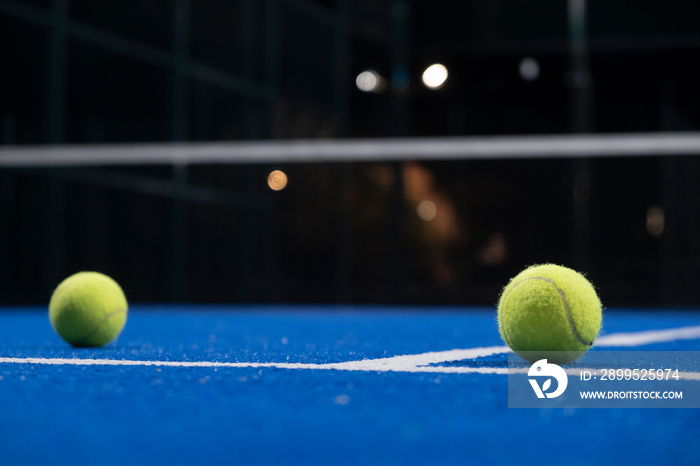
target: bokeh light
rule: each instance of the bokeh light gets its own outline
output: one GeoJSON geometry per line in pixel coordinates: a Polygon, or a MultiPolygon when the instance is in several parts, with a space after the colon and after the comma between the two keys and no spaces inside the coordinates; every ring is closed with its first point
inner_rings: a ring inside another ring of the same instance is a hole
{"type": "Polygon", "coordinates": [[[531,57],[527,57],[522,59],[519,66],[519,73],[522,79],[526,81],[534,81],[538,79],[540,75],[540,66],[539,62],[535,59],[531,57]]]}
{"type": "Polygon", "coordinates": [[[647,213],[646,228],[648,233],[653,236],[660,236],[663,234],[665,227],[665,213],[660,207],[654,206],[648,209],[647,213]]]}
{"type": "Polygon", "coordinates": [[[355,81],[358,89],[364,92],[373,92],[378,93],[383,91],[385,87],[385,81],[383,77],[373,70],[367,70],[358,74],[355,81]]]}
{"type": "Polygon", "coordinates": [[[422,76],[422,80],[425,86],[431,89],[438,89],[443,86],[448,76],[448,72],[447,68],[443,65],[438,63],[430,66],[424,71],[422,76]]]}
{"type": "Polygon", "coordinates": [[[269,174],[267,179],[268,185],[271,189],[275,191],[279,191],[283,189],[287,186],[288,180],[287,175],[283,171],[279,170],[274,170],[269,174]]]}
{"type": "Polygon", "coordinates": [[[435,203],[429,200],[424,200],[418,205],[417,210],[418,215],[422,220],[426,221],[430,221],[434,220],[437,214],[437,207],[435,203]]]}

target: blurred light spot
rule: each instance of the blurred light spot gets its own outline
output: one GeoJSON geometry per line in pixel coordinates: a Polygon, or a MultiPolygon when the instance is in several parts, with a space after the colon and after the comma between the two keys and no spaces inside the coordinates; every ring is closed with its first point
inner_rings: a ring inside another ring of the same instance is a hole
{"type": "Polygon", "coordinates": [[[385,81],[383,77],[373,70],[367,70],[358,74],[355,81],[358,89],[364,92],[373,92],[378,93],[383,91],[385,87],[385,81]]]}
{"type": "Polygon", "coordinates": [[[654,236],[661,236],[664,230],[665,226],[665,215],[663,209],[655,206],[650,208],[647,212],[647,217],[646,226],[648,233],[654,236]]]}
{"type": "Polygon", "coordinates": [[[284,172],[279,170],[275,170],[270,173],[268,177],[268,185],[271,189],[275,191],[279,191],[283,189],[287,186],[288,181],[287,176],[284,172]]]}
{"type": "Polygon", "coordinates": [[[448,70],[444,65],[440,64],[433,64],[424,71],[422,76],[422,80],[425,86],[432,89],[439,89],[444,84],[447,79],[448,75],[448,70]]]}
{"type": "Polygon", "coordinates": [[[521,78],[527,81],[532,81],[537,80],[540,74],[540,67],[539,63],[536,59],[529,57],[522,59],[519,66],[519,71],[521,78]]]}
{"type": "Polygon", "coordinates": [[[335,404],[343,406],[347,406],[350,402],[350,398],[348,395],[344,394],[340,394],[334,397],[334,402],[335,404]]]}
{"type": "Polygon", "coordinates": [[[434,202],[428,200],[424,200],[418,205],[417,210],[418,215],[422,220],[427,221],[431,221],[436,218],[437,212],[437,208],[434,202]]]}
{"type": "Polygon", "coordinates": [[[507,244],[505,236],[499,232],[494,232],[489,237],[486,246],[482,248],[478,251],[478,258],[481,263],[488,266],[497,266],[502,264],[505,262],[507,255],[507,244]]]}

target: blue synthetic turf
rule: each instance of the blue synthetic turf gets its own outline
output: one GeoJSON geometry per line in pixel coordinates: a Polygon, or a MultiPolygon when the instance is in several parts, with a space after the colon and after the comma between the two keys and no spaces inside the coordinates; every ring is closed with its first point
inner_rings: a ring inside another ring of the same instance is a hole
{"type": "MultiPolygon", "coordinates": [[[[680,464],[700,464],[700,411],[692,409],[507,409],[507,377],[503,375],[360,372],[242,368],[113,367],[101,366],[51,366],[35,364],[0,364],[0,465],[57,464],[85,465],[182,464],[431,464],[680,464]]],[[[98,358],[142,360],[328,363],[462,348],[501,345],[493,309],[374,308],[134,306],[123,334],[116,343],[101,349],[72,349],[52,332],[45,309],[0,309],[0,357],[98,358]]],[[[604,333],[650,330],[700,325],[700,314],[688,312],[606,311],[604,333]]],[[[700,340],[646,345],[643,349],[700,350],[700,340]]],[[[508,362],[503,354],[484,359],[483,364],[504,367],[508,362]]]]}

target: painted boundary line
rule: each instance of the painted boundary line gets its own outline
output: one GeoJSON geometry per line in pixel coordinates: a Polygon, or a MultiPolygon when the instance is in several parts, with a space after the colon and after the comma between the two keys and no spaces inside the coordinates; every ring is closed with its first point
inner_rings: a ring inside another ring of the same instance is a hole
{"type": "MultiPolygon", "coordinates": [[[[510,350],[507,346],[493,346],[487,347],[431,352],[412,355],[402,355],[394,357],[322,364],[268,362],[270,363],[242,362],[187,361],[166,361],[54,358],[16,358],[0,357],[0,364],[27,364],[88,366],[92,365],[107,366],[128,366],[230,368],[270,368],[296,370],[331,370],[385,372],[442,373],[456,373],[509,374],[509,368],[502,367],[435,366],[434,364],[466,360],[506,353],[510,350]]],[[[700,339],[700,326],[673,329],[612,334],[599,337],[594,346],[601,347],[632,347],[648,344],[682,340],[700,339]]],[[[700,380],[700,372],[684,372],[679,374],[683,380],[700,380]]],[[[582,368],[567,369],[570,374],[578,373],[582,368]]],[[[527,373],[527,369],[523,368],[523,373],[527,373]]]]}

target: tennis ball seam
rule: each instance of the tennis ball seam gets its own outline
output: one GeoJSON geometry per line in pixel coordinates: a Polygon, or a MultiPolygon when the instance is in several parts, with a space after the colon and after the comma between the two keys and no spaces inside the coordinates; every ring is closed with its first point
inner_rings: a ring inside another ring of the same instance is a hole
{"type": "MultiPolygon", "coordinates": [[[[576,327],[571,310],[564,291],[560,288],[557,285],[552,279],[545,277],[527,277],[514,284],[510,288],[503,297],[503,303],[512,290],[522,283],[529,280],[543,280],[553,285],[562,299],[570,329],[575,338],[581,343],[587,346],[592,346],[593,342],[590,342],[582,338],[576,327]]],[[[506,342],[510,345],[504,328],[504,334],[506,342]]]]}
{"type": "Polygon", "coordinates": [[[103,319],[84,337],[79,341],[73,344],[76,346],[81,346],[87,343],[94,334],[98,332],[103,325],[111,318],[116,315],[122,313],[126,313],[127,309],[118,309],[120,310],[113,311],[105,315],[103,319]]]}

